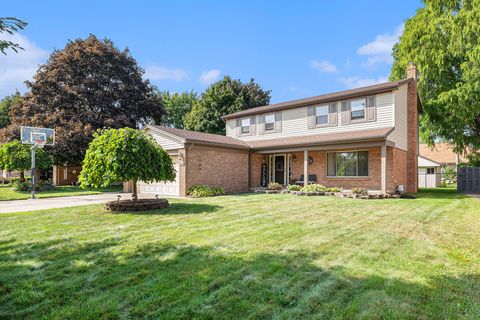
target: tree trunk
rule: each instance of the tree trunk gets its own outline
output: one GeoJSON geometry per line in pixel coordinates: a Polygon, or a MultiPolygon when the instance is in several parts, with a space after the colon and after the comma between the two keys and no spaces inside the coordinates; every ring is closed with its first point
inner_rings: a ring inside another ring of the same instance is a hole
{"type": "Polygon", "coordinates": [[[22,182],[26,181],[25,180],[24,172],[25,171],[21,170],[19,172],[19,180],[22,182]]]}
{"type": "Polygon", "coordinates": [[[137,193],[137,181],[135,178],[133,181],[133,200],[136,201],[137,201],[138,198],[137,193]]]}

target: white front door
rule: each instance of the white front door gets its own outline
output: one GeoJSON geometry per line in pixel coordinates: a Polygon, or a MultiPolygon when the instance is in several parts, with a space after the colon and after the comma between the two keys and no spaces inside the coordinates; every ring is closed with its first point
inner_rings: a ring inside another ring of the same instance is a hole
{"type": "Polygon", "coordinates": [[[174,163],[174,167],[176,171],[176,177],[174,181],[170,182],[146,183],[142,181],[138,181],[138,189],[139,193],[143,193],[163,195],[170,196],[180,196],[179,179],[179,165],[174,163]]]}

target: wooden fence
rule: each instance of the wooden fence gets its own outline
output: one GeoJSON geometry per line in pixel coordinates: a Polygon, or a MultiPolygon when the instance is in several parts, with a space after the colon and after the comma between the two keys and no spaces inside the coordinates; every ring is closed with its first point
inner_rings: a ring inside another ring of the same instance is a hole
{"type": "Polygon", "coordinates": [[[480,167],[458,167],[457,172],[457,191],[460,193],[480,193],[480,167]]]}

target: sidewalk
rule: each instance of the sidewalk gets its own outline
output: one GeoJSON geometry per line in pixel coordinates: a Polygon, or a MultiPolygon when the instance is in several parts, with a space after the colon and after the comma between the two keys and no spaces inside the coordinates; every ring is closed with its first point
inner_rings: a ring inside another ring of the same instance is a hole
{"type": "MultiPolygon", "coordinates": [[[[5,201],[0,201],[0,213],[9,213],[31,211],[58,208],[62,208],[86,205],[104,203],[108,201],[117,200],[117,195],[121,195],[123,199],[131,199],[131,193],[101,193],[103,194],[76,196],[49,198],[5,201]]],[[[139,194],[139,198],[153,198],[154,194],[139,194]]]]}

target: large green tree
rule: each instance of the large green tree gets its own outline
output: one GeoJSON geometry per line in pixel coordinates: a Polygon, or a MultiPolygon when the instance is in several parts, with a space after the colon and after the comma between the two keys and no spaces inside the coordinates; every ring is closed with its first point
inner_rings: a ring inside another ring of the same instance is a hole
{"type": "MultiPolygon", "coordinates": [[[[2,17],[0,20],[0,34],[5,33],[12,34],[26,27],[27,23],[19,19],[12,17],[2,17]]],[[[0,52],[6,55],[7,50],[10,49],[16,52],[19,50],[23,50],[23,48],[18,44],[8,40],[4,40],[0,39],[0,52]]]]}
{"type": "Polygon", "coordinates": [[[175,93],[171,93],[168,91],[164,91],[159,93],[160,94],[164,104],[165,115],[163,116],[160,124],[162,125],[181,129],[184,128],[184,123],[186,115],[191,111],[193,106],[198,100],[197,94],[193,91],[189,92],[175,93]]]}
{"type": "Polygon", "coordinates": [[[77,164],[82,162],[85,152],[95,130],[102,128],[138,127],[147,122],[160,122],[163,114],[163,107],[161,99],[147,80],[142,79],[143,71],[127,49],[119,51],[110,40],[100,40],[91,35],[85,39],[70,41],[63,50],[55,50],[45,65],[40,66],[32,82],[27,82],[27,87],[32,91],[24,96],[21,104],[10,107],[11,124],[0,133],[0,138],[5,141],[18,138],[20,125],[28,125],[54,128],[56,132],[56,144],[50,151],[56,164],[66,163],[77,164]]]}
{"type": "MultiPolygon", "coordinates": [[[[31,146],[22,144],[20,141],[16,140],[11,142],[0,145],[0,169],[10,171],[20,171],[20,180],[23,181],[25,180],[24,175],[24,171],[31,169],[31,146]]],[[[40,169],[48,169],[52,166],[52,162],[47,154],[44,149],[38,148],[35,153],[36,167],[40,169]]]]}
{"type": "Polygon", "coordinates": [[[243,83],[239,80],[235,80],[225,75],[223,79],[213,84],[202,94],[200,99],[193,107],[190,113],[188,113],[185,119],[185,128],[191,130],[204,132],[225,135],[225,124],[221,117],[228,114],[252,108],[269,104],[270,100],[270,90],[263,90],[261,86],[252,79],[248,83],[243,83]]]}
{"type": "Polygon", "coordinates": [[[391,75],[392,80],[404,78],[406,68],[410,62],[416,63],[419,73],[418,88],[423,108],[423,113],[421,117],[421,130],[423,140],[432,143],[439,138],[454,143],[456,151],[462,152],[467,146],[477,150],[480,146],[480,0],[425,0],[425,6],[417,11],[416,15],[405,22],[405,30],[398,43],[394,47],[393,52],[394,62],[391,75]]]}
{"type": "Polygon", "coordinates": [[[79,179],[82,187],[92,186],[97,188],[109,186],[112,183],[120,181],[125,182],[130,181],[134,181],[134,198],[137,199],[137,193],[136,184],[139,180],[147,182],[173,181],[175,178],[175,172],[171,158],[154,140],[151,136],[142,131],[129,128],[123,128],[121,129],[112,129],[96,132],[92,141],[86,153],[79,179]]]}
{"type": "Polygon", "coordinates": [[[0,128],[4,128],[8,125],[10,124],[10,117],[9,115],[10,109],[12,105],[21,103],[21,97],[20,95],[17,91],[15,94],[8,96],[4,97],[0,102],[0,128]]]}

